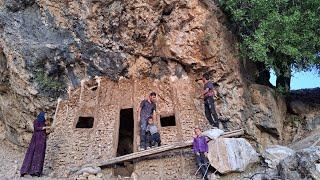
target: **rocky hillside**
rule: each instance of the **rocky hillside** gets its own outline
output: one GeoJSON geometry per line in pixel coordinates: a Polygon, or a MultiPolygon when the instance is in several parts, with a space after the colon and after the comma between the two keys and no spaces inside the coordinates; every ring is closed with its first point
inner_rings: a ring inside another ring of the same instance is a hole
{"type": "MultiPolygon", "coordinates": [[[[173,79],[182,79],[177,87],[185,88],[187,92],[194,92],[194,97],[184,97],[184,101],[193,102],[198,111],[204,111],[202,101],[195,98],[202,87],[195,80],[205,73],[210,73],[212,81],[218,83],[217,111],[220,116],[230,119],[228,126],[231,130],[242,128],[246,131],[245,138],[260,152],[270,145],[277,144],[287,145],[299,152],[278,167],[284,178],[297,178],[296,174],[291,175],[291,166],[301,174],[310,174],[307,165],[301,170],[296,163],[301,161],[300,155],[308,156],[318,150],[313,148],[306,151],[298,151],[306,147],[319,145],[319,134],[320,114],[319,89],[295,91],[285,98],[272,88],[255,83],[255,75],[259,73],[254,63],[240,60],[237,55],[236,39],[228,28],[228,20],[213,0],[56,0],[0,0],[0,139],[10,141],[19,151],[18,163],[10,156],[15,167],[21,163],[23,148],[29,144],[33,129],[33,121],[40,110],[46,110],[49,118],[53,118],[58,97],[68,99],[68,92],[79,87],[83,81],[99,76],[105,77],[115,82],[122,78],[134,81],[138,79],[153,78],[155,83],[160,81],[164,84],[173,79]],[[181,82],[194,82],[190,84],[181,84],[181,82]]],[[[318,162],[317,158],[311,158],[310,162],[318,162]]],[[[169,85],[158,89],[169,89],[169,85]]],[[[233,179],[240,179],[236,173],[233,179]]],[[[315,172],[312,165],[311,174],[315,172]]],[[[1,153],[4,157],[7,150],[1,153]]]]}
{"type": "MultiPolygon", "coordinates": [[[[44,109],[49,113],[49,117],[53,117],[58,96],[66,99],[68,90],[79,87],[81,80],[91,78],[95,76],[104,76],[114,81],[123,78],[132,79],[150,77],[159,80],[169,78],[190,78],[194,80],[204,73],[211,73],[213,81],[219,84],[218,91],[217,108],[220,115],[230,119],[229,129],[245,128],[248,138],[259,151],[271,144],[288,143],[295,139],[292,134],[304,134],[306,129],[313,130],[318,127],[319,119],[319,111],[316,107],[309,111],[302,109],[310,105],[294,101],[287,107],[290,103],[271,88],[265,86],[254,84],[256,69],[253,63],[240,61],[237,57],[236,40],[227,27],[228,22],[221,10],[210,0],[134,0],[130,1],[100,0],[0,0],[0,41],[1,45],[0,62],[0,121],[1,139],[7,139],[20,146],[26,146],[30,140],[32,129],[32,123],[38,111],[44,109]]],[[[201,109],[203,104],[195,99],[195,104],[201,109]]]]}
{"type": "Polygon", "coordinates": [[[2,48],[1,59],[1,112],[0,116],[2,127],[5,131],[5,137],[16,144],[24,146],[29,141],[32,128],[32,122],[37,112],[44,107],[51,117],[53,114],[57,97],[65,97],[68,88],[75,88],[79,86],[82,79],[87,79],[96,76],[105,76],[115,81],[120,77],[129,78],[138,78],[151,77],[158,79],[173,76],[180,78],[186,76],[195,78],[205,72],[214,72],[213,80],[221,82],[221,106],[224,106],[225,115],[234,116],[235,126],[241,126],[243,104],[242,91],[244,84],[240,70],[241,64],[235,56],[234,37],[224,25],[225,19],[222,12],[210,1],[146,1],[142,0],[134,1],[83,1],[9,0],[1,1],[0,19],[1,25],[1,42],[2,48]],[[232,107],[231,113],[227,106],[232,107]]]}

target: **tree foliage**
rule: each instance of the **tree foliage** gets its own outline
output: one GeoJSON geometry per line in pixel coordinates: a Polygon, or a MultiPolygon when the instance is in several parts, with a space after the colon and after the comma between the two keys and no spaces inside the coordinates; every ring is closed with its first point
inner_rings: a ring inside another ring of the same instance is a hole
{"type": "MultiPolygon", "coordinates": [[[[219,0],[221,6],[230,18],[233,24],[236,28],[236,32],[241,41],[240,46],[240,51],[242,56],[251,60],[263,62],[268,67],[274,69],[278,78],[289,78],[290,84],[291,69],[295,68],[299,70],[308,70],[314,67],[320,67],[320,56],[316,54],[320,53],[320,0],[219,0]]],[[[284,86],[286,82],[280,83],[276,85],[280,85],[284,86]]]]}

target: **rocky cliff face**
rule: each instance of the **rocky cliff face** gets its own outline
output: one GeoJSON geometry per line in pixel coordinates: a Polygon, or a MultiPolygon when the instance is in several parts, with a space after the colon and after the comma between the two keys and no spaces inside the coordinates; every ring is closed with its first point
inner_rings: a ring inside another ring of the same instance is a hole
{"type": "MultiPolygon", "coordinates": [[[[218,91],[217,108],[220,115],[229,118],[231,122],[228,125],[230,129],[244,128],[247,132],[249,138],[258,148],[262,149],[269,144],[272,144],[291,139],[285,136],[283,125],[286,118],[286,101],[270,88],[258,85],[251,85],[250,80],[256,69],[249,63],[243,63],[237,57],[235,46],[236,40],[226,26],[227,22],[223,14],[213,1],[205,0],[136,0],[132,1],[98,0],[0,0],[0,41],[1,45],[0,62],[0,138],[5,138],[18,145],[24,146],[29,142],[32,130],[32,123],[38,111],[44,109],[48,112],[49,118],[53,116],[57,97],[67,97],[67,91],[79,87],[82,79],[89,79],[95,76],[104,76],[114,81],[120,78],[126,78],[132,80],[148,77],[164,81],[171,78],[188,78],[193,81],[204,73],[212,74],[212,80],[219,84],[218,91]]],[[[191,97],[186,97],[193,101],[199,110],[203,111],[202,102],[191,97]]],[[[289,131],[295,133],[296,127],[289,131]]],[[[180,86],[188,89],[187,85],[180,86]]],[[[202,89],[199,83],[198,90],[202,89]]]]}
{"type": "MultiPolygon", "coordinates": [[[[160,79],[171,77],[179,78],[188,77],[193,79],[205,72],[213,74],[213,80],[220,84],[220,99],[218,105],[221,114],[232,119],[231,127],[240,127],[245,102],[242,97],[244,84],[240,70],[240,61],[235,57],[234,40],[233,36],[224,25],[226,19],[216,5],[209,1],[147,1],[143,0],[133,1],[93,1],[89,0],[77,1],[64,1],[60,0],[52,1],[41,0],[37,1],[6,0],[1,2],[0,18],[1,26],[1,37],[0,41],[2,46],[1,63],[1,111],[0,115],[2,126],[5,130],[6,138],[19,145],[25,145],[29,141],[32,128],[32,123],[37,112],[44,107],[52,117],[57,97],[66,95],[68,88],[75,88],[79,86],[82,79],[87,79],[96,76],[105,76],[115,81],[122,77],[131,79],[149,77],[160,79]]],[[[200,109],[202,104],[198,102],[200,109]]]]}
{"type": "MultiPolygon", "coordinates": [[[[319,133],[312,134],[304,140],[299,141],[311,131],[317,132],[320,122],[320,113],[319,90],[293,92],[290,98],[286,99],[271,88],[253,83],[254,75],[258,73],[254,65],[248,62],[243,62],[237,57],[236,40],[227,27],[228,23],[224,15],[214,2],[209,0],[79,0],[0,0],[0,140],[6,139],[20,147],[29,144],[33,129],[32,125],[37,113],[41,110],[48,112],[48,117],[53,117],[58,97],[67,98],[69,93],[78,88],[82,82],[95,82],[89,80],[99,75],[118,85],[119,79],[135,83],[140,82],[139,87],[147,86],[152,81],[152,86],[140,90],[137,95],[142,98],[150,87],[156,87],[163,96],[159,101],[169,109],[173,107],[166,96],[172,87],[179,90],[176,94],[179,106],[189,113],[204,112],[203,101],[189,95],[195,95],[202,90],[202,85],[194,81],[204,73],[210,73],[212,81],[219,83],[216,103],[219,116],[231,119],[227,126],[232,130],[242,128],[246,131],[245,137],[260,153],[271,144],[288,144],[295,141],[294,149],[300,149],[314,145],[319,145],[319,133]]],[[[128,90],[130,86],[122,85],[118,89],[128,90]]],[[[282,167],[285,177],[287,167],[285,163],[282,167]]],[[[202,122],[206,122],[203,115],[202,122]]]]}

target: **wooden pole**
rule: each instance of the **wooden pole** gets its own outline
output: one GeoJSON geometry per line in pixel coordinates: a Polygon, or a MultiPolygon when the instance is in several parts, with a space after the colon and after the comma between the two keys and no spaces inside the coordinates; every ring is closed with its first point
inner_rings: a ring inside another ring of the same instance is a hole
{"type": "MultiPolygon", "coordinates": [[[[122,156],[109,159],[105,161],[103,161],[96,163],[92,164],[95,166],[106,166],[121,162],[136,159],[142,157],[143,157],[160,153],[168,151],[182,148],[186,148],[192,146],[193,141],[188,141],[184,142],[181,142],[169,145],[164,145],[159,147],[153,148],[146,150],[129,154],[122,156]]],[[[220,136],[222,138],[227,138],[240,136],[244,134],[244,130],[243,129],[239,129],[241,130],[238,130],[227,132],[220,136]]]]}

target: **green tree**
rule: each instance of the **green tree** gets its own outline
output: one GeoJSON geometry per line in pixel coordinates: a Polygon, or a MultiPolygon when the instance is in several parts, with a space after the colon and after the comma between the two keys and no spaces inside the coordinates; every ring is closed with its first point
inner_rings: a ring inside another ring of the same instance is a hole
{"type": "Polygon", "coordinates": [[[290,81],[292,68],[299,70],[308,70],[313,67],[320,68],[320,56],[316,55],[320,52],[320,0],[220,0],[219,4],[229,17],[240,40],[240,52],[243,58],[249,59],[256,62],[261,62],[265,64],[267,68],[273,68],[277,76],[276,86],[286,91],[290,90],[290,81]]]}

